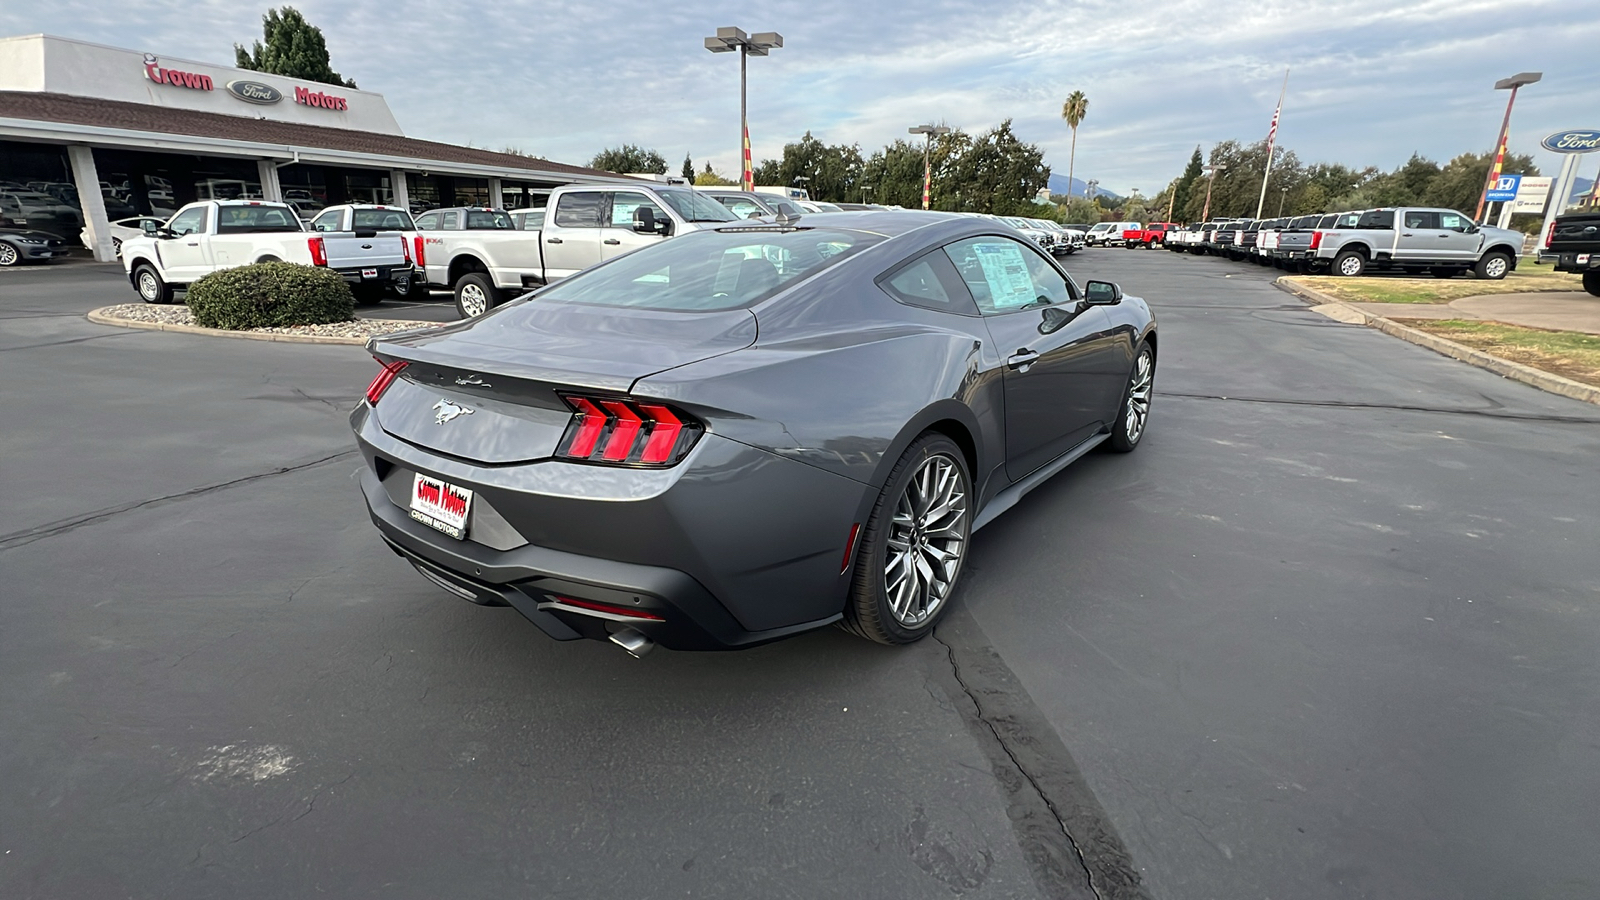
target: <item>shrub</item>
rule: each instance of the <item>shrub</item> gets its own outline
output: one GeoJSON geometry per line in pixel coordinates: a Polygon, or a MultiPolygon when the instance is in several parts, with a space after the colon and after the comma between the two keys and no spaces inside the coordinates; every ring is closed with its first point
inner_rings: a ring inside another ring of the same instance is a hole
{"type": "Polygon", "coordinates": [[[265,262],[213,272],[194,282],[187,291],[186,302],[197,324],[206,327],[234,330],[343,322],[354,319],[354,298],[344,278],[328,269],[284,262],[265,262]]]}

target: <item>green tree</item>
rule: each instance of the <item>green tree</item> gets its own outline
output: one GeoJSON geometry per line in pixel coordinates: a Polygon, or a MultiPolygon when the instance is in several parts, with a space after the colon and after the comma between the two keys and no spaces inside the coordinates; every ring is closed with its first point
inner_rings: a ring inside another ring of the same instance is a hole
{"type": "Polygon", "coordinates": [[[696,177],[696,175],[690,155],[686,153],[681,172],[683,178],[687,181],[693,183],[696,177]]]}
{"type": "Polygon", "coordinates": [[[737,183],[720,175],[713,170],[711,163],[707,161],[704,165],[704,171],[691,179],[694,185],[701,186],[730,186],[737,183]]]}
{"type": "Polygon", "coordinates": [[[1171,207],[1176,218],[1183,218],[1195,186],[1203,177],[1204,158],[1198,145],[1194,151],[1187,166],[1171,190],[1171,207]]]}
{"type": "Polygon", "coordinates": [[[1086,116],[1089,102],[1085,94],[1081,90],[1072,92],[1063,104],[1061,115],[1072,130],[1071,149],[1069,155],[1069,167],[1068,194],[1072,193],[1072,180],[1074,176],[1076,135],[1079,126],[1086,116]]]}
{"type": "MultiPolygon", "coordinates": [[[[1443,166],[1427,188],[1424,194],[1426,205],[1456,209],[1470,214],[1475,210],[1492,165],[1493,157],[1490,153],[1477,154],[1468,152],[1459,155],[1443,166]]],[[[1507,174],[1536,175],[1540,174],[1531,156],[1508,153],[1503,162],[1502,172],[1507,174]]]]}
{"type": "Polygon", "coordinates": [[[353,80],[345,79],[332,69],[329,54],[322,31],[308,22],[298,10],[285,5],[282,9],[270,9],[263,17],[264,41],[255,41],[250,51],[235,43],[237,68],[352,88],[357,86],[353,80]]]}
{"type": "Polygon", "coordinates": [[[616,148],[607,148],[596,155],[589,163],[590,168],[622,174],[666,174],[668,164],[659,152],[634,145],[627,144],[616,148]]]}

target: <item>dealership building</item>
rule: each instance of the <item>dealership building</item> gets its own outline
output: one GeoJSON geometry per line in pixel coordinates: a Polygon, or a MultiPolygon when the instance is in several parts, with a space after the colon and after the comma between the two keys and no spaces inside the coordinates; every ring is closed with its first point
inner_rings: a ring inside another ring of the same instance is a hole
{"type": "Polygon", "coordinates": [[[136,216],[166,217],[186,203],[204,199],[260,198],[295,203],[305,215],[331,204],[353,202],[392,204],[415,209],[457,205],[543,206],[551,188],[567,183],[628,181],[624,176],[527,157],[406,137],[381,94],[43,35],[0,38],[0,221],[55,233],[75,243],[87,227],[98,260],[114,260],[108,222],[136,216]]]}

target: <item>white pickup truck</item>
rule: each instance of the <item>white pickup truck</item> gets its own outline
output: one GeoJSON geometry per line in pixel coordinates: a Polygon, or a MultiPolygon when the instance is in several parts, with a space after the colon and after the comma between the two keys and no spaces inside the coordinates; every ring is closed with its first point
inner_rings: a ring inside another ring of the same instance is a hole
{"type": "Polygon", "coordinates": [[[217,270],[268,261],[283,261],[331,268],[350,282],[358,304],[380,303],[384,291],[397,276],[408,278],[412,269],[408,249],[399,234],[380,235],[374,230],[334,233],[308,233],[287,203],[248,200],[208,201],[191,203],[178,210],[164,226],[149,226],[145,236],[124,241],[122,255],[126,273],[139,295],[148,303],[172,303],[175,291],[217,270]]]}
{"type": "MultiPolygon", "coordinates": [[[[399,207],[376,204],[342,204],[325,208],[309,222],[310,230],[322,233],[375,232],[378,236],[399,235],[408,258],[412,249],[420,239],[410,212],[399,207]]],[[[405,271],[396,273],[391,285],[401,297],[426,296],[427,288],[422,272],[408,267],[405,271]]]]}
{"type": "Polygon", "coordinates": [[[740,220],[717,200],[686,187],[614,185],[572,185],[555,188],[550,198],[546,217],[539,231],[518,230],[507,212],[483,208],[450,208],[427,211],[416,218],[422,249],[415,255],[430,284],[452,288],[461,318],[476,317],[522,291],[564,278],[583,269],[678,234],[740,220]]]}

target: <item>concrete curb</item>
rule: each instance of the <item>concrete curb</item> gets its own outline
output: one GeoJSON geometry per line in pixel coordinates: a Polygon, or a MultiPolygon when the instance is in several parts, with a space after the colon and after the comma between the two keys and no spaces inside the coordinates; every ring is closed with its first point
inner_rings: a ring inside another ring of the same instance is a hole
{"type": "Polygon", "coordinates": [[[1600,388],[1595,387],[1525,365],[1505,360],[1490,354],[1364,311],[1348,303],[1306,286],[1287,281],[1285,275],[1274,282],[1279,288],[1316,304],[1311,307],[1313,311],[1340,322],[1365,325],[1419,346],[1548,392],[1600,406],[1600,388]]]}
{"type": "Polygon", "coordinates": [[[319,344],[366,345],[367,337],[345,337],[234,331],[170,323],[144,322],[107,315],[103,311],[112,307],[103,307],[88,312],[86,318],[93,323],[135,329],[151,330],[239,339],[277,342],[319,344]]]}

